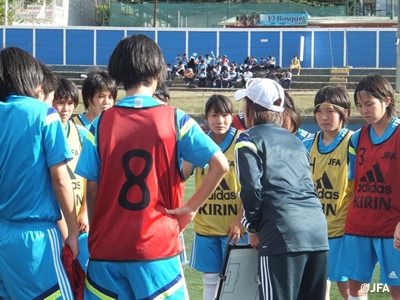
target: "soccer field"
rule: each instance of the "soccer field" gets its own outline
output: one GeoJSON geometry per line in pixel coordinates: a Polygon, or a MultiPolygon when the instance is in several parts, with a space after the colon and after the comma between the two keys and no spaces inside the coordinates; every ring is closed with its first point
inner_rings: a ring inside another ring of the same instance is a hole
{"type": "MultiPolygon", "coordinates": [[[[199,300],[203,299],[203,289],[202,274],[187,266],[184,266],[185,278],[191,300],[199,300]]],[[[184,235],[186,251],[189,259],[190,257],[191,249],[194,233],[193,222],[191,222],[185,230],[184,235]]],[[[379,291],[369,293],[369,300],[386,300],[391,299],[390,294],[387,292],[382,291],[383,286],[373,285],[372,283],[371,287],[371,291],[374,288],[379,291]]],[[[191,176],[185,183],[185,203],[194,192],[195,188],[194,181],[194,176],[191,176]]],[[[340,300],[342,299],[338,291],[336,284],[332,282],[331,295],[331,300],[340,300]]],[[[379,283],[379,266],[377,266],[373,279],[373,283],[379,283]]],[[[231,300],[247,300],[245,299],[234,299],[231,300]]]]}

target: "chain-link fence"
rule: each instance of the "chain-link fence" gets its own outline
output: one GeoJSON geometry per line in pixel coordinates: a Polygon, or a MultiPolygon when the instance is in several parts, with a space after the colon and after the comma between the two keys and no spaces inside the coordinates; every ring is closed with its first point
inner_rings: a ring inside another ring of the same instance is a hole
{"type": "Polygon", "coordinates": [[[109,22],[108,26],[139,27],[154,27],[154,11],[156,7],[156,13],[157,27],[188,27],[192,28],[203,27],[222,27],[217,24],[229,18],[233,18],[238,14],[260,13],[261,14],[282,14],[307,13],[313,16],[346,16],[346,5],[332,6],[311,6],[306,4],[296,3],[265,3],[243,2],[201,2],[194,3],[190,2],[170,3],[157,3],[157,5],[152,2],[135,3],[133,4],[129,3],[111,2],[109,22]]]}

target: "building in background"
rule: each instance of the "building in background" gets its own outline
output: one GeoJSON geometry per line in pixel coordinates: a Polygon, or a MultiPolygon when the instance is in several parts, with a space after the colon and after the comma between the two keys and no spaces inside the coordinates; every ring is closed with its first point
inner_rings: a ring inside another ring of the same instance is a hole
{"type": "MultiPolygon", "coordinates": [[[[249,16],[253,16],[278,15],[306,15],[312,18],[351,17],[365,16],[370,17],[393,18],[398,10],[397,1],[393,0],[226,0],[198,0],[186,1],[154,0],[150,1],[138,0],[121,1],[109,0],[6,0],[0,0],[0,7],[4,7],[8,2],[9,12],[9,25],[15,24],[26,25],[93,26],[99,25],[117,27],[154,27],[167,28],[171,27],[186,28],[220,28],[225,26],[226,21],[234,19],[238,16],[243,16],[243,22],[249,16]]],[[[250,26],[257,27],[257,22],[253,24],[249,21],[244,23],[245,27],[250,26]]]]}

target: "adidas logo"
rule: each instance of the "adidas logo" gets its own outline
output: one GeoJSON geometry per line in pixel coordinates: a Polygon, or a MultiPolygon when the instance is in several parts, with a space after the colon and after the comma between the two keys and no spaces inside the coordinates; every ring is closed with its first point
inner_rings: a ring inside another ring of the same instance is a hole
{"type": "Polygon", "coordinates": [[[391,186],[387,185],[385,185],[385,180],[383,176],[382,172],[380,168],[379,163],[377,163],[373,165],[372,169],[366,172],[365,175],[360,178],[360,182],[357,189],[357,192],[371,193],[386,194],[391,194],[391,186]]]}
{"type": "Polygon", "coordinates": [[[326,172],[324,172],[321,178],[316,181],[316,189],[326,188],[327,189],[333,189],[333,187],[328,177],[326,172]]]}
{"type": "Polygon", "coordinates": [[[394,271],[393,270],[390,274],[389,272],[388,278],[391,279],[397,279],[398,277],[394,271]]]}
{"type": "Polygon", "coordinates": [[[373,165],[373,169],[366,172],[366,175],[362,176],[360,180],[362,182],[374,182],[385,183],[385,181],[379,165],[378,163],[377,163],[373,165]]]}
{"type": "Polygon", "coordinates": [[[322,177],[317,180],[316,181],[315,188],[319,198],[322,199],[335,200],[339,199],[339,192],[334,190],[333,186],[326,172],[324,172],[322,176],[322,177]]]}
{"type": "Polygon", "coordinates": [[[225,179],[224,177],[214,192],[209,198],[211,200],[234,200],[237,198],[235,192],[231,191],[225,179]]]}

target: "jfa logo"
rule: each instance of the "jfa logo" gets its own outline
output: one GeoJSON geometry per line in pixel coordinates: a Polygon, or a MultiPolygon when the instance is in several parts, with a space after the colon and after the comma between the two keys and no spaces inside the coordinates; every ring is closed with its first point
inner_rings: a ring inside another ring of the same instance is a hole
{"type": "Polygon", "coordinates": [[[386,292],[390,292],[387,284],[378,283],[374,283],[368,284],[369,283],[365,283],[361,285],[361,290],[365,292],[369,292],[372,293],[377,292],[375,293],[386,292]]]}

